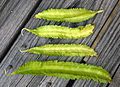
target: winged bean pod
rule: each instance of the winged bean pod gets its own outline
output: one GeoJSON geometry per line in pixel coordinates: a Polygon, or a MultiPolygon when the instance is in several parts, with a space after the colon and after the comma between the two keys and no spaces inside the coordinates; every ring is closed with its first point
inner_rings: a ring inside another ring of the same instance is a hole
{"type": "Polygon", "coordinates": [[[44,11],[39,13],[35,15],[35,19],[36,18],[42,19],[40,18],[44,19],[56,21],[71,22],[81,22],[89,19],[93,17],[97,14],[103,12],[103,10],[95,11],[90,10],[83,8],[73,8],[69,9],[52,9],[44,10],[44,11]]]}
{"type": "Polygon", "coordinates": [[[46,44],[48,45],[38,46],[40,47],[35,47],[21,51],[23,52],[27,52],[36,54],[40,54],[52,56],[97,56],[97,54],[93,49],[86,45],[80,44],[46,44]]]}
{"type": "Polygon", "coordinates": [[[32,30],[30,29],[25,28],[22,30],[26,30],[40,37],[50,38],[54,38],[67,39],[79,39],[84,38],[88,36],[93,33],[94,25],[89,24],[85,26],[80,26],[76,28],[72,28],[61,26],[54,25],[50,25],[42,26],[32,30]]]}
{"type": "Polygon", "coordinates": [[[108,72],[101,67],[99,66],[89,65],[85,64],[81,64],[70,62],[66,62],[50,61],[44,61],[46,62],[39,61],[41,62],[35,61],[31,61],[33,62],[29,62],[24,65],[20,67],[10,75],[21,74],[25,74],[40,75],[54,76],[66,79],[84,79],[91,80],[91,79],[95,81],[103,83],[110,82],[111,80],[111,78],[108,72]]]}

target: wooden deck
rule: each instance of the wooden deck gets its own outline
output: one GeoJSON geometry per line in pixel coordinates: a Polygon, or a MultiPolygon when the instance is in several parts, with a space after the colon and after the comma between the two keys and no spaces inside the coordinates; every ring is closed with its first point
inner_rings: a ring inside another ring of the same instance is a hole
{"type": "Polygon", "coordinates": [[[0,87],[120,87],[120,0],[0,0],[0,63],[0,87]],[[7,69],[7,73],[10,73],[21,65],[30,60],[40,60],[44,61],[49,60],[53,60],[70,61],[82,63],[82,62],[99,66],[101,66],[105,69],[109,71],[111,75],[113,80],[111,83],[103,84],[97,83],[93,81],[83,80],[66,80],[54,77],[40,76],[23,75],[7,76],[4,74],[4,70],[7,69]],[[96,27],[94,30],[94,34],[89,37],[85,39],[74,40],[52,39],[41,38],[24,31],[24,36],[21,35],[21,29],[25,27],[28,28],[35,28],[42,25],[54,24],[58,25],[62,25],[71,27],[75,27],[79,25],[84,25],[89,23],[92,23],[96,25],[96,27]],[[86,57],[51,57],[47,56],[30,54],[26,53],[21,53],[19,50],[41,45],[45,44],[47,43],[84,43],[92,47],[93,48],[97,51],[99,55],[98,59],[91,57],[90,58],[86,57]],[[103,9],[104,11],[103,13],[99,14],[95,17],[88,21],[80,23],[66,23],[42,20],[37,19],[33,18],[35,14],[49,8],[75,8],[77,7],[83,7],[85,8],[94,10],[103,9]],[[11,69],[8,67],[12,66],[12,68],[11,69]]]}

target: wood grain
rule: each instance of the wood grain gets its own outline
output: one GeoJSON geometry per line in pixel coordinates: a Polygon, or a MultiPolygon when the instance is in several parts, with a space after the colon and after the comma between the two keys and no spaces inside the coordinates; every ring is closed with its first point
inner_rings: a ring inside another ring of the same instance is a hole
{"type": "Polygon", "coordinates": [[[14,42],[19,34],[22,27],[24,27],[24,26],[29,19],[30,17],[34,12],[33,10],[37,7],[35,6],[42,0],[1,0],[0,3],[0,50],[1,48],[0,53],[0,61],[2,61],[2,60],[14,42]]]}
{"type": "MultiPolygon", "coordinates": [[[[111,83],[108,87],[119,87],[120,85],[120,66],[117,70],[117,72],[116,72],[114,77],[111,83]]],[[[119,56],[119,58],[120,58],[120,57],[119,56]]]]}

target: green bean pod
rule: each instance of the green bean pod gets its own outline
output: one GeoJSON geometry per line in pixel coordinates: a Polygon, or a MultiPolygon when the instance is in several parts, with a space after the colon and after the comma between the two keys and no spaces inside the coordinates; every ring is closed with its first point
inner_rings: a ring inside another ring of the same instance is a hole
{"type": "Polygon", "coordinates": [[[56,21],[67,22],[80,22],[85,21],[93,17],[97,14],[103,12],[103,10],[95,11],[90,10],[83,8],[77,8],[65,9],[61,8],[63,9],[52,9],[44,10],[44,11],[39,13],[35,15],[35,18],[44,19],[56,21]]]}
{"type": "Polygon", "coordinates": [[[103,83],[111,82],[111,78],[109,73],[105,70],[102,67],[98,66],[83,64],[76,63],[70,62],[66,62],[50,61],[43,61],[45,62],[39,61],[41,62],[35,61],[31,61],[33,62],[29,62],[24,65],[23,65],[20,67],[10,75],[21,74],[27,74],[38,75],[42,76],[40,75],[44,76],[42,75],[51,76],[55,76],[60,78],[69,79],[80,79],[91,80],[91,79],[98,82],[103,83]]]}
{"type": "Polygon", "coordinates": [[[85,26],[80,26],[76,28],[72,28],[61,26],[54,25],[50,25],[42,26],[32,30],[30,29],[25,28],[22,30],[26,30],[40,37],[50,38],[54,38],[67,39],[79,39],[84,38],[88,36],[93,33],[94,25],[89,24],[85,26]]]}
{"type": "Polygon", "coordinates": [[[97,54],[93,49],[86,45],[80,44],[47,44],[42,46],[36,47],[31,48],[29,49],[21,51],[23,52],[27,52],[37,54],[41,54],[51,56],[97,56],[97,54]]]}

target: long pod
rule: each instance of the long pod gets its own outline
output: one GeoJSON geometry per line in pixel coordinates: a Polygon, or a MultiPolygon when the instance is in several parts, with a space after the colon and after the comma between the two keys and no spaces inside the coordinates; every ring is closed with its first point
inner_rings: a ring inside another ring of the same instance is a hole
{"type": "Polygon", "coordinates": [[[31,61],[33,62],[29,62],[24,65],[20,67],[10,75],[21,74],[25,74],[40,75],[54,76],[66,79],[85,79],[89,80],[91,79],[95,81],[97,81],[103,83],[110,82],[111,80],[111,78],[108,72],[102,68],[103,67],[98,66],[83,64],[76,63],[70,62],[65,62],[51,61],[47,61],[43,62],[31,61]]]}
{"type": "Polygon", "coordinates": [[[40,18],[49,20],[58,21],[73,22],[81,22],[89,19],[93,17],[98,13],[104,12],[102,11],[104,10],[94,11],[83,8],[73,8],[71,9],[52,9],[44,10],[44,11],[39,13],[35,15],[35,18],[40,18]]]}
{"type": "Polygon", "coordinates": [[[32,29],[23,28],[23,30],[26,30],[38,36],[43,37],[50,38],[54,38],[69,39],[75,39],[84,38],[88,36],[93,33],[94,25],[89,24],[85,26],[80,26],[76,28],[71,28],[62,26],[52,25],[43,26],[39,27],[36,29],[30,30],[32,29]]]}
{"type": "Polygon", "coordinates": [[[52,56],[97,56],[97,54],[93,49],[86,45],[78,44],[46,44],[48,45],[38,46],[40,47],[35,47],[25,50],[21,51],[23,52],[27,52],[37,54],[42,54],[52,56]]]}

